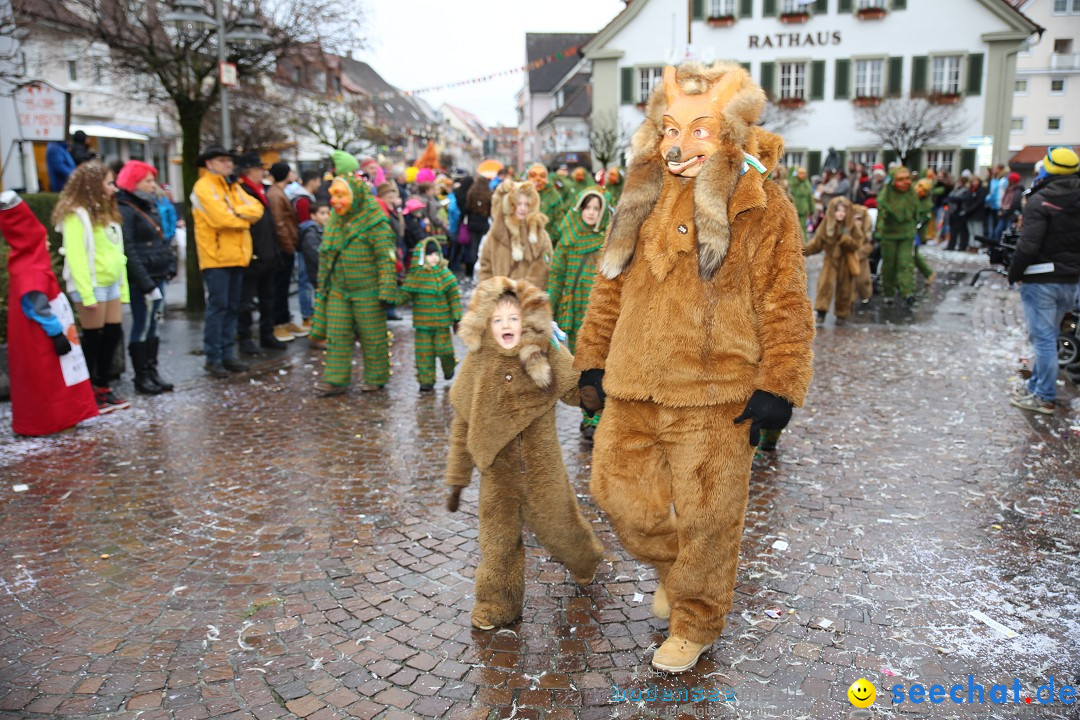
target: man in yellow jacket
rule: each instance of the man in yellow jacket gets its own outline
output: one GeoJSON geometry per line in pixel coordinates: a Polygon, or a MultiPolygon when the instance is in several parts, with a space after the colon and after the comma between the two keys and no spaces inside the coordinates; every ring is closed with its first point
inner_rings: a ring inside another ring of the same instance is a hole
{"type": "Polygon", "coordinates": [[[233,158],[225,148],[212,145],[200,154],[198,162],[206,171],[195,184],[191,198],[195,228],[195,239],[199,264],[207,294],[207,304],[204,325],[205,370],[211,375],[220,378],[249,368],[236,357],[235,340],[243,280],[243,268],[249,264],[252,256],[251,224],[259,220],[264,212],[263,206],[242,190],[232,177],[233,158]]]}

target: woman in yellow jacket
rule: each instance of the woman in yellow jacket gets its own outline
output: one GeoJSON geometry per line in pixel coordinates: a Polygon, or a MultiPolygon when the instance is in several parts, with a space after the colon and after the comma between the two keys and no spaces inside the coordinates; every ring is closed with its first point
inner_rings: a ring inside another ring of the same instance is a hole
{"type": "Polygon", "coordinates": [[[207,373],[215,377],[228,377],[231,372],[242,372],[249,367],[237,358],[235,344],[237,321],[243,283],[243,268],[250,263],[252,256],[251,224],[262,218],[264,208],[255,198],[242,191],[239,183],[228,181],[233,169],[233,158],[223,147],[211,146],[200,155],[199,164],[207,170],[195,184],[191,198],[195,229],[195,240],[200,268],[207,293],[207,305],[204,323],[204,349],[207,373]]]}
{"type": "Polygon", "coordinates": [[[73,172],[60,195],[51,219],[63,237],[64,271],[67,292],[75,306],[83,332],[81,343],[99,411],[103,414],[131,406],[128,402],[110,389],[110,369],[116,350],[122,344],[121,305],[130,302],[121,221],[115,198],[116,188],[112,171],[98,161],[89,161],[81,165],[73,172]]]}

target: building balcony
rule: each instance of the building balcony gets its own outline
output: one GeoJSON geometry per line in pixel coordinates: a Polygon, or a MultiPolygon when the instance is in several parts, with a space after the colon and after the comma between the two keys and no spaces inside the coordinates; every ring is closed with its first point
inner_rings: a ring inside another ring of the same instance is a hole
{"type": "Polygon", "coordinates": [[[1050,68],[1053,70],[1071,70],[1080,69],[1080,53],[1055,53],[1051,55],[1050,68]]]}

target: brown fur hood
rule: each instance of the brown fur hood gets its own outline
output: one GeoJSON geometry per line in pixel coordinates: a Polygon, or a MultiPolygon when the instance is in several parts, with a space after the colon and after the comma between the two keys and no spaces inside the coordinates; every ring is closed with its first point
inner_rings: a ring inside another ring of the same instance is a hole
{"type": "Polygon", "coordinates": [[[548,221],[548,217],[539,211],[540,198],[532,183],[507,180],[499,184],[494,193],[491,203],[492,224],[490,234],[495,238],[509,238],[512,260],[516,263],[528,258],[533,259],[544,250],[537,245],[548,221]],[[519,221],[515,215],[517,199],[520,194],[526,194],[530,209],[524,221],[519,221]]]}
{"type": "Polygon", "coordinates": [[[568,349],[552,341],[552,312],[546,294],[526,281],[517,281],[504,277],[494,277],[477,286],[458,333],[469,350],[450,392],[450,399],[455,412],[468,419],[468,450],[476,466],[482,470],[491,465],[500,450],[535,420],[553,409],[559,398],[576,405],[578,375],[572,368],[573,358],[568,349]],[[522,307],[522,335],[517,348],[507,350],[498,346],[490,330],[490,319],[497,301],[506,291],[516,295],[522,307]]]}
{"type": "Polygon", "coordinates": [[[721,146],[706,162],[696,180],[685,180],[671,176],[659,151],[667,102],[663,88],[659,83],[648,101],[645,120],[632,138],[633,157],[615,218],[608,236],[600,270],[609,280],[622,274],[633,258],[641,226],[655,206],[665,182],[693,182],[700,276],[705,280],[711,279],[722,265],[729,249],[731,222],[740,212],[765,205],[764,183],[783,156],[782,138],[756,126],[765,102],[765,94],[740,65],[722,62],[707,67],[699,63],[689,62],[677,67],[676,80],[684,93],[702,94],[718,82],[734,83],[738,90],[723,109],[721,146]],[[756,158],[766,168],[763,173],[752,167],[744,171],[744,152],[756,158]]]}

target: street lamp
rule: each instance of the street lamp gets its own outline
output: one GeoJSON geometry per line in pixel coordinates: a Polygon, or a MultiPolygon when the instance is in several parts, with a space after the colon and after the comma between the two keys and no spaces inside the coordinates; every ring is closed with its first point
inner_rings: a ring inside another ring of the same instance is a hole
{"type": "MultiPolygon", "coordinates": [[[[218,39],[219,83],[221,69],[226,61],[226,47],[230,42],[252,51],[263,44],[270,42],[271,38],[262,31],[252,9],[248,8],[242,11],[241,16],[232,31],[226,32],[222,0],[215,0],[215,17],[207,15],[200,0],[175,0],[173,11],[163,16],[162,21],[176,24],[179,32],[191,36],[206,27],[216,26],[218,39]]],[[[227,149],[231,149],[232,139],[227,86],[220,84],[220,97],[222,132],[222,145],[227,149]]]]}

